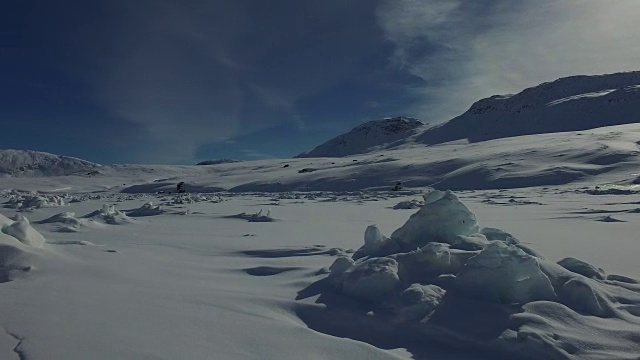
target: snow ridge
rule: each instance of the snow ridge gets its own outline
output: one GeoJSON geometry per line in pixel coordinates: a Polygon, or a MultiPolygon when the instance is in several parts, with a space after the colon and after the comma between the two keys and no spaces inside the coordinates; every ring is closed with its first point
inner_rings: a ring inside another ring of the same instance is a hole
{"type": "Polygon", "coordinates": [[[326,142],[307,152],[295,156],[295,158],[322,157],[340,157],[369,152],[380,148],[388,144],[406,137],[413,134],[425,124],[415,118],[403,117],[396,117],[379,120],[369,121],[354,128],[350,131],[326,142]]]}

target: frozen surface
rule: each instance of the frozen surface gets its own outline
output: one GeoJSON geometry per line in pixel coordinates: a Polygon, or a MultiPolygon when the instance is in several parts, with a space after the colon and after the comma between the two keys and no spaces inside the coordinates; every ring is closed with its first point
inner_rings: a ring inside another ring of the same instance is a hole
{"type": "MultiPolygon", "coordinates": [[[[637,357],[638,321],[638,223],[634,195],[589,195],[576,188],[560,188],[452,193],[426,191],[426,209],[453,213],[465,220],[476,219],[469,226],[447,225],[445,233],[420,223],[440,219],[421,210],[392,210],[394,204],[419,198],[417,193],[382,192],[378,193],[182,194],[183,203],[176,203],[176,194],[133,195],[105,192],[98,196],[80,193],[62,195],[66,204],[62,214],[59,207],[44,207],[27,213],[31,226],[47,240],[40,249],[25,244],[10,235],[0,234],[3,264],[0,288],[0,324],[7,334],[0,339],[0,354],[6,359],[95,358],[255,358],[278,359],[321,358],[513,359],[518,358],[599,359],[637,357]],[[450,242],[429,242],[427,237],[415,237],[406,251],[398,244],[384,256],[370,256],[392,237],[387,234],[406,225],[450,242]],[[112,227],[105,219],[122,217],[125,211],[148,208],[148,202],[167,211],[160,215],[136,217],[112,227]],[[229,218],[229,214],[265,214],[272,207],[278,222],[250,222],[229,218]],[[605,213],[625,221],[606,224],[596,220],[605,213]],[[62,227],[77,228],[69,232],[60,231],[62,227]]],[[[18,209],[6,207],[0,222],[10,226],[18,209]]]]}

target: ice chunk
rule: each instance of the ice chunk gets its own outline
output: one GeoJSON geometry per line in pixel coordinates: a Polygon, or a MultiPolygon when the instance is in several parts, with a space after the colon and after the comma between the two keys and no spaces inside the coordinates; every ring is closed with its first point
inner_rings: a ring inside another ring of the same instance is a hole
{"type": "Polygon", "coordinates": [[[419,211],[412,215],[406,223],[400,228],[395,231],[391,236],[405,251],[413,250],[421,247],[430,242],[435,242],[454,243],[459,240],[458,236],[468,236],[478,233],[479,229],[475,215],[463,204],[458,199],[451,191],[442,192],[440,191],[435,191],[425,197],[425,204],[419,211]]]}
{"type": "Polygon", "coordinates": [[[492,228],[482,228],[479,233],[483,234],[489,241],[498,240],[503,241],[509,244],[513,244],[514,245],[520,242],[512,235],[500,229],[492,228]]]}
{"type": "Polygon", "coordinates": [[[578,311],[582,311],[600,317],[610,317],[614,312],[609,301],[598,291],[588,283],[588,279],[572,278],[563,285],[560,292],[561,300],[564,304],[573,309],[578,311]]]}
{"type": "Polygon", "coordinates": [[[450,249],[448,244],[436,243],[429,243],[422,248],[408,253],[401,253],[390,256],[398,262],[398,272],[403,284],[422,283],[428,283],[434,281],[443,274],[456,274],[461,271],[464,265],[470,257],[475,256],[478,252],[470,252],[454,249],[450,249]]]}
{"type": "Polygon", "coordinates": [[[584,276],[589,278],[593,278],[601,280],[605,279],[604,271],[596,268],[592,265],[580,260],[570,257],[562,259],[558,263],[559,265],[568,270],[573,272],[584,276]]]}
{"type": "Polygon", "coordinates": [[[365,247],[375,247],[380,245],[387,237],[383,236],[377,225],[371,225],[366,228],[364,237],[365,247]]]}
{"type": "Polygon", "coordinates": [[[398,312],[397,321],[420,321],[433,312],[440,303],[445,294],[445,290],[435,285],[428,285],[412,284],[399,295],[403,306],[398,312]]]}
{"type": "Polygon", "coordinates": [[[348,269],[354,265],[355,263],[351,258],[344,256],[339,256],[329,268],[330,271],[333,276],[339,275],[343,273],[348,269]]]}
{"type": "Polygon", "coordinates": [[[493,241],[476,256],[472,257],[457,276],[455,283],[456,289],[470,297],[478,299],[506,304],[516,303],[521,304],[539,300],[554,300],[557,296],[548,277],[541,270],[537,258],[527,254],[515,246],[507,244],[501,241],[493,241]]]}
{"type": "Polygon", "coordinates": [[[467,250],[479,250],[486,246],[489,242],[486,237],[482,234],[478,233],[479,234],[466,235],[468,236],[460,235],[454,236],[450,239],[449,244],[453,247],[458,249],[467,250]]]}
{"type": "Polygon", "coordinates": [[[398,252],[400,248],[396,242],[384,236],[376,225],[371,225],[366,228],[364,238],[364,245],[353,254],[353,259],[356,260],[364,257],[375,256],[384,256],[398,252]]]}
{"type": "Polygon", "coordinates": [[[357,264],[344,272],[341,284],[342,292],[347,295],[357,298],[367,300],[378,300],[396,289],[400,283],[398,272],[398,264],[395,259],[387,258],[373,258],[357,264]]]}
{"type": "Polygon", "coordinates": [[[2,232],[13,237],[17,239],[24,244],[39,248],[43,247],[46,241],[43,236],[32,227],[29,222],[25,217],[19,216],[17,221],[14,222],[10,225],[4,225],[2,228],[2,232]]]}
{"type": "Polygon", "coordinates": [[[114,205],[104,204],[103,205],[101,212],[102,215],[115,215],[119,212],[115,209],[115,206],[114,205]]]}

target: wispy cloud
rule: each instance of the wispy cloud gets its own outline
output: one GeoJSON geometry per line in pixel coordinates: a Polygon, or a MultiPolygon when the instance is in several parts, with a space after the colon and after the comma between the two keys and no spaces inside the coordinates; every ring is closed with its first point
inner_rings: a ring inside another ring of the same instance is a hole
{"type": "Polygon", "coordinates": [[[640,37],[640,28],[634,25],[640,15],[640,5],[634,0],[600,1],[596,0],[532,1],[491,0],[485,1],[441,0],[430,1],[409,0],[386,0],[377,8],[378,22],[396,48],[390,64],[424,79],[425,85],[412,90],[424,96],[424,101],[413,110],[427,121],[443,121],[464,111],[477,99],[491,95],[516,92],[526,87],[565,76],[577,74],[596,74],[640,69],[640,47],[634,45],[640,37]]]}

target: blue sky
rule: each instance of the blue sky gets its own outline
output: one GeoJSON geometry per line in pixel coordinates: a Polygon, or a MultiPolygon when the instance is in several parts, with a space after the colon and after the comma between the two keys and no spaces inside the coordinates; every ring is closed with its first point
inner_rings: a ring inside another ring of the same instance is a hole
{"type": "Polygon", "coordinates": [[[426,122],[441,122],[463,112],[477,99],[495,94],[509,93],[563,76],[640,69],[640,30],[635,24],[640,15],[640,4],[635,0],[598,1],[424,0],[224,0],[151,0],[55,1],[3,0],[0,4],[0,124],[4,133],[2,148],[31,149],[69,155],[103,163],[187,163],[223,157],[245,159],[293,156],[365,121],[396,115],[414,116],[426,122]]]}

